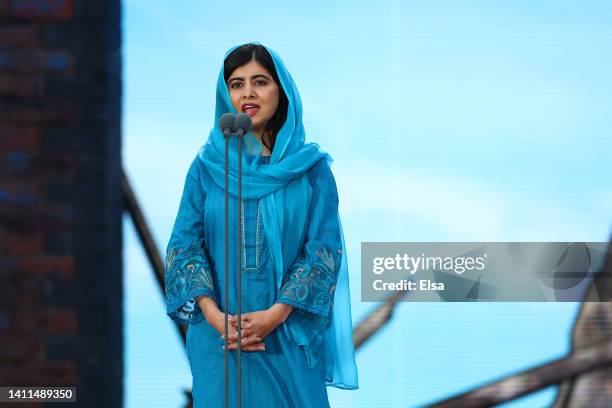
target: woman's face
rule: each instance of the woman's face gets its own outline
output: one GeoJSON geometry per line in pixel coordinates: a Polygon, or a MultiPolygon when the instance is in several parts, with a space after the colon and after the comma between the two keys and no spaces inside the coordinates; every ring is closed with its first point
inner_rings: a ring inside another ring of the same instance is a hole
{"type": "Polygon", "coordinates": [[[246,113],[251,117],[252,123],[252,131],[260,136],[268,121],[272,118],[276,111],[279,103],[279,88],[269,72],[255,60],[252,60],[246,64],[235,69],[230,75],[228,81],[228,87],[231,101],[237,112],[242,112],[246,113]]]}

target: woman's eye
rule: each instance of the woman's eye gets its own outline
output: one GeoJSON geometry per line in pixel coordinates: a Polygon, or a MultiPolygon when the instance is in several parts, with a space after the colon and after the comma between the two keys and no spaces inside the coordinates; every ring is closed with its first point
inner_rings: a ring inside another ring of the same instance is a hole
{"type": "Polygon", "coordinates": [[[235,89],[241,86],[241,83],[237,82],[235,82],[231,84],[230,87],[234,89],[235,89]]]}
{"type": "Polygon", "coordinates": [[[258,85],[262,85],[260,86],[266,85],[266,82],[262,80],[259,80],[255,82],[258,85]]]}

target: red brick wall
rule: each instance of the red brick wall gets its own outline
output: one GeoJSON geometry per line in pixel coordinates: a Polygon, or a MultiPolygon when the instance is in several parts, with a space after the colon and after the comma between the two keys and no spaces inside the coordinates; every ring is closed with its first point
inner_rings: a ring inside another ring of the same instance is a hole
{"type": "Polygon", "coordinates": [[[78,405],[110,407],[122,405],[123,351],[121,228],[122,211],[120,135],[120,6],[118,0],[0,0],[0,386],[76,386],[78,405]]]}

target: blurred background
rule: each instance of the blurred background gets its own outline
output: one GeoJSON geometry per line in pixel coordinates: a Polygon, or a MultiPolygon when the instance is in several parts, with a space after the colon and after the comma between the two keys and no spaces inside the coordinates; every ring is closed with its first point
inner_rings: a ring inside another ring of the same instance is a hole
{"type": "MultiPolygon", "coordinates": [[[[35,293],[55,308],[43,320],[52,336],[25,347],[22,338],[2,337],[0,380],[23,358],[69,360],[72,350],[100,350],[97,358],[80,355],[78,375],[92,382],[113,378],[114,401],[100,405],[183,407],[187,400],[183,392],[191,387],[191,375],[181,337],[165,311],[165,300],[130,217],[124,210],[120,192],[121,162],[161,254],[165,251],[175,219],[187,169],[213,125],[216,80],[226,51],[234,45],[257,40],[277,51],[298,85],[303,104],[307,142],[316,142],[333,157],[349,263],[353,321],[356,325],[379,305],[360,301],[360,244],[365,241],[535,241],[602,242],[610,239],[612,206],[612,3],[602,0],[489,2],[485,1],[313,1],[293,4],[279,1],[212,3],[197,1],[132,0],[128,1],[0,0],[0,147],[3,159],[0,192],[1,241],[8,254],[0,277],[22,274],[30,279],[48,272],[59,279],[76,279],[77,287],[46,280],[35,293]],[[11,228],[51,231],[69,229],[73,222],[91,226],[77,238],[57,232],[24,241],[11,228]],[[58,171],[68,182],[18,184],[30,170],[58,171]],[[47,213],[76,189],[89,197],[47,213]],[[107,350],[123,359],[100,371],[107,350]],[[44,241],[45,259],[18,263],[30,252],[42,251],[44,241]],[[62,309],[62,298],[83,306],[78,313],[62,309]],[[100,174],[93,166],[102,158],[110,170],[100,174]],[[89,340],[72,343],[76,329],[89,340]],[[82,248],[75,260],[66,255],[75,246],[82,248]],[[104,221],[123,219],[122,226],[104,221]]],[[[501,377],[565,356],[570,350],[571,333],[579,303],[400,303],[389,323],[365,343],[356,354],[360,390],[348,391],[328,387],[332,407],[418,407],[455,395],[501,377]]],[[[28,331],[27,316],[36,316],[38,300],[31,300],[19,283],[3,289],[0,329],[28,331]],[[32,315],[25,313],[21,301],[31,305],[32,315]]],[[[556,385],[502,406],[515,408],[547,406],[555,399],[556,385]]],[[[74,384],[76,366],[62,363],[44,374],[74,384]]]]}
{"type": "MultiPolygon", "coordinates": [[[[124,162],[160,245],[167,245],[188,166],[207,137],[213,122],[216,81],[225,51],[233,45],[258,40],[278,51],[297,84],[303,101],[307,141],[317,142],[335,158],[332,168],[338,185],[348,253],[354,323],[369,313],[376,304],[360,302],[360,242],[369,241],[608,241],[612,208],[612,114],[612,4],[604,1],[485,2],[313,1],[299,5],[282,2],[241,2],[216,6],[195,1],[173,4],[153,0],[124,2],[124,162]]],[[[357,352],[360,389],[352,392],[328,388],[331,406],[362,407],[379,406],[406,407],[424,405],[496,378],[561,356],[569,351],[570,332],[578,309],[577,303],[403,303],[397,308],[391,322],[357,352]]],[[[127,406],[140,406],[163,399],[167,406],[178,406],[183,398],[179,390],[191,382],[188,363],[171,321],[163,317],[164,304],[129,222],[125,223],[127,406]]],[[[504,406],[513,407],[542,407],[552,402],[557,387],[552,387],[504,406]]]]}

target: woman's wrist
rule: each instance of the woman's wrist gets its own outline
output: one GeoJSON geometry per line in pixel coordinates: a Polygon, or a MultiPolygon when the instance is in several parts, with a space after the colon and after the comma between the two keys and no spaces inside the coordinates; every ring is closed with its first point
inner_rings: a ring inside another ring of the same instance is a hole
{"type": "Polygon", "coordinates": [[[196,296],[196,301],[202,312],[207,320],[208,320],[213,316],[219,311],[218,307],[215,301],[211,297],[207,296],[196,296]]]}
{"type": "Polygon", "coordinates": [[[270,311],[273,313],[277,320],[278,324],[282,323],[288,318],[291,313],[293,309],[293,306],[291,305],[286,304],[282,303],[276,303],[270,307],[270,311]]]}

